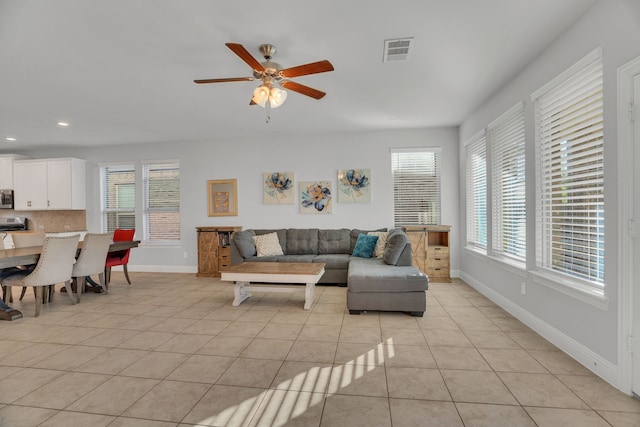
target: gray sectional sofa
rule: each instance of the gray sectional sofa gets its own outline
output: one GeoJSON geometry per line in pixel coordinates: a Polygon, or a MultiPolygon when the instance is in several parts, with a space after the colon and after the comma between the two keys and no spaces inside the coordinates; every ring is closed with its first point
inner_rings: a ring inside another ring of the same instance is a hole
{"type": "Polygon", "coordinates": [[[388,232],[382,258],[364,258],[352,255],[359,235],[371,231],[386,231],[386,229],[375,230],[343,229],[311,229],[250,229],[234,233],[231,246],[232,264],[243,262],[310,262],[325,263],[325,272],[319,283],[347,286],[347,306],[351,314],[358,314],[362,311],[370,310],[381,311],[404,311],[416,316],[422,316],[426,308],[425,292],[428,288],[428,277],[412,265],[412,250],[407,235],[400,229],[393,229],[388,232]],[[278,242],[282,251],[282,255],[258,256],[254,236],[259,236],[276,233],[278,242]]]}

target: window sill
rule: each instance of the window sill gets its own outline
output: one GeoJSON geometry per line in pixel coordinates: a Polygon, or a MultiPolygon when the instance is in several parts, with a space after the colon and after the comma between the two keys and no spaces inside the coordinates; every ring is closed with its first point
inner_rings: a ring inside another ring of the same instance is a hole
{"type": "Polygon", "coordinates": [[[489,256],[491,263],[499,268],[506,270],[521,277],[521,278],[526,279],[528,275],[525,263],[519,263],[513,260],[503,257],[489,256]]]}
{"type": "Polygon", "coordinates": [[[486,251],[482,250],[479,248],[472,246],[465,246],[465,251],[470,255],[480,258],[484,259],[488,257],[486,251]]]}
{"type": "Polygon", "coordinates": [[[597,290],[588,288],[577,281],[569,280],[549,272],[537,270],[539,271],[532,271],[531,274],[535,283],[545,286],[595,307],[604,311],[608,311],[609,298],[601,292],[597,290]]]}

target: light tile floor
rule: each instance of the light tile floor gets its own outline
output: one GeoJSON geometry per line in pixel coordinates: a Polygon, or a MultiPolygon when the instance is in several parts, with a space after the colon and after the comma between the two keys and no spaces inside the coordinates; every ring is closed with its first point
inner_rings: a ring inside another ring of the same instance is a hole
{"type": "Polygon", "coordinates": [[[75,307],[57,292],[53,303],[43,308],[40,318],[33,318],[34,302],[30,291],[24,302],[13,305],[24,312],[25,318],[12,322],[0,322],[0,427],[98,426],[122,427],[251,426],[575,426],[640,426],[640,402],[616,390],[464,283],[432,284],[427,294],[428,310],[422,319],[399,313],[368,312],[358,316],[347,314],[345,287],[317,286],[317,300],[310,311],[303,310],[303,294],[256,293],[239,307],[232,307],[232,284],[186,274],[133,273],[131,287],[115,272],[110,295],[87,293],[75,307]]]}

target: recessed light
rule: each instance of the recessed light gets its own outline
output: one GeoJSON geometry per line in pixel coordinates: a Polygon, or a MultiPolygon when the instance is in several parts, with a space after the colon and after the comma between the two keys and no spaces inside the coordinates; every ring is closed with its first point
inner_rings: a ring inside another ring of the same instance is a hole
{"type": "Polygon", "coordinates": [[[62,127],[66,127],[69,126],[69,123],[60,121],[60,122],[57,123],[58,125],[62,127]]]}
{"type": "Polygon", "coordinates": [[[12,137],[6,137],[5,139],[8,141],[16,141],[16,138],[12,137]]]}

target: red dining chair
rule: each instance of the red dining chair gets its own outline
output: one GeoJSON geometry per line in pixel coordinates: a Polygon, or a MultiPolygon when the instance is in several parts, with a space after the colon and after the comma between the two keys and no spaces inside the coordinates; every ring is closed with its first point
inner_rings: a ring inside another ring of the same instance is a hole
{"type": "MultiPolygon", "coordinates": [[[[115,266],[123,266],[124,274],[129,285],[131,285],[127,267],[130,253],[130,249],[119,251],[109,252],[106,259],[105,270],[106,282],[109,283],[111,276],[111,268],[115,266]]],[[[113,242],[124,241],[133,241],[135,229],[114,229],[113,242]]]]}

